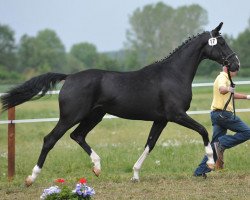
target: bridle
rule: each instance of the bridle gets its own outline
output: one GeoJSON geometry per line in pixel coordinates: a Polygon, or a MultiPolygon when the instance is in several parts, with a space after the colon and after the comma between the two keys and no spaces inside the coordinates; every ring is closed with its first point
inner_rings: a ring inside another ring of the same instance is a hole
{"type": "MultiPolygon", "coordinates": [[[[231,63],[229,62],[229,58],[230,58],[235,55],[236,55],[236,53],[232,51],[232,53],[225,57],[227,58],[224,58],[223,54],[222,57],[222,66],[229,66],[230,68],[231,63]]],[[[213,46],[217,45],[217,38],[223,37],[221,35],[214,37],[213,38],[212,32],[210,32],[210,36],[211,36],[209,40],[211,40],[215,41],[214,43],[210,44],[208,44],[212,47],[210,52],[212,52],[213,48],[213,46]]]]}
{"type": "Polygon", "coordinates": [[[229,66],[230,68],[230,63],[228,59],[237,54],[234,52],[233,52],[230,54],[225,58],[222,57],[223,62],[223,66],[229,66]]]}
{"type": "MultiPolygon", "coordinates": [[[[230,83],[230,86],[233,88],[235,88],[235,84],[233,82],[231,77],[230,70],[231,63],[229,62],[229,58],[232,58],[230,57],[237,55],[235,54],[237,53],[233,52],[227,56],[226,57],[225,59],[222,55],[222,66],[226,66],[227,68],[227,72],[230,83]]],[[[233,104],[233,108],[234,118],[235,120],[235,105],[234,92],[231,92],[230,96],[225,105],[224,106],[224,107],[221,114],[220,113],[220,117],[225,118],[223,115],[226,110],[228,105],[232,98],[233,104]]],[[[213,37],[212,34],[212,32],[210,32],[210,34],[211,38],[208,40],[214,39],[216,40],[215,45],[217,44],[217,38],[222,37],[222,36],[213,37]]],[[[208,44],[213,48],[214,45],[212,45],[208,44]]],[[[212,52],[212,49],[211,50],[212,52]]]]}

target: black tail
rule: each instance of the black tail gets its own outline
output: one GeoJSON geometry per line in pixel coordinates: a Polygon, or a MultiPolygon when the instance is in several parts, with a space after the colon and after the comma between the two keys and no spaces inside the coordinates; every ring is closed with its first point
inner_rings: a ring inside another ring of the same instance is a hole
{"type": "Polygon", "coordinates": [[[8,109],[9,108],[19,105],[29,100],[40,92],[42,93],[37,97],[39,98],[43,97],[46,93],[49,90],[53,89],[56,85],[59,82],[66,79],[67,75],[63,74],[55,73],[47,73],[33,78],[18,86],[10,90],[6,94],[1,97],[2,109],[3,111],[8,109]]]}

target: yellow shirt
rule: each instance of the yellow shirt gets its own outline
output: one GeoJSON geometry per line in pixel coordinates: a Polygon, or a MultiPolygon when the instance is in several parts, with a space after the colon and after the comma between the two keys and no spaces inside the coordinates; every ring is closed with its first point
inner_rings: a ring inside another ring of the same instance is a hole
{"type": "MultiPolygon", "coordinates": [[[[223,109],[231,94],[229,91],[226,95],[225,93],[224,95],[219,92],[219,89],[221,86],[228,87],[230,86],[230,81],[226,72],[220,72],[220,73],[217,77],[214,82],[213,91],[213,99],[211,107],[211,110],[215,110],[218,109],[223,110],[223,109]]],[[[233,112],[233,109],[232,98],[226,110],[229,111],[233,112]]]]}

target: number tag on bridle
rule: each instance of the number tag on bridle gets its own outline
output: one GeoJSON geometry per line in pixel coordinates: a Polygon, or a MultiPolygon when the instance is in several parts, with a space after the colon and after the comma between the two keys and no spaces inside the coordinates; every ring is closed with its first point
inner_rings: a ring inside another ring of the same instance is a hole
{"type": "Polygon", "coordinates": [[[217,43],[217,38],[212,38],[214,37],[210,38],[208,41],[208,44],[211,46],[215,46],[217,43]]]}

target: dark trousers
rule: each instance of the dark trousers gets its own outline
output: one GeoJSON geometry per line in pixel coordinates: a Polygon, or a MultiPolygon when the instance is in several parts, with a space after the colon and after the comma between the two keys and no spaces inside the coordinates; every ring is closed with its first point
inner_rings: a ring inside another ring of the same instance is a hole
{"type": "MultiPolygon", "coordinates": [[[[216,162],[217,158],[214,148],[214,142],[218,142],[219,141],[224,148],[225,146],[225,149],[229,149],[250,139],[250,129],[240,118],[236,116],[234,117],[233,113],[227,111],[223,112],[219,110],[220,111],[212,111],[210,115],[213,127],[213,134],[212,138],[211,145],[214,151],[214,159],[216,162]],[[229,135],[227,134],[227,130],[231,130],[232,131],[236,133],[233,135],[229,135]]],[[[208,159],[206,155],[205,155],[202,160],[198,167],[196,169],[194,173],[196,176],[212,171],[207,167],[206,163],[208,159]]]]}

